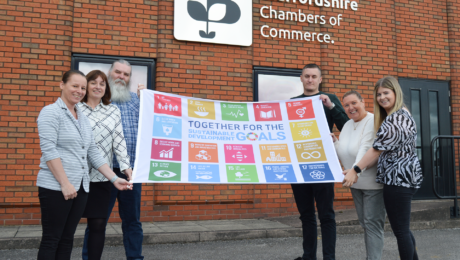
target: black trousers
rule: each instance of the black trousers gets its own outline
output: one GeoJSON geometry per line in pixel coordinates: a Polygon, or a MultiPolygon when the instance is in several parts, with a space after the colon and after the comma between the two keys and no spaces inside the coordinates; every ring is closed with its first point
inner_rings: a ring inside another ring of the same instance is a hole
{"type": "Polygon", "coordinates": [[[313,184],[293,184],[291,185],[298,210],[300,214],[300,219],[302,223],[303,239],[303,247],[304,253],[302,258],[306,260],[316,260],[317,242],[317,225],[315,211],[315,200],[321,227],[323,251],[323,260],[335,260],[336,234],[336,230],[335,213],[333,208],[334,194],[334,183],[315,183],[313,184]]]}
{"type": "Polygon", "coordinates": [[[408,188],[390,185],[384,185],[383,192],[385,208],[388,216],[388,218],[394,234],[396,236],[400,258],[402,260],[418,260],[418,256],[416,250],[416,244],[415,239],[410,229],[411,203],[413,196],[418,189],[414,188],[408,188]]]}
{"type": "Polygon", "coordinates": [[[42,238],[38,253],[38,260],[70,260],[75,231],[84,211],[86,204],[88,195],[81,185],[80,188],[75,199],[65,200],[62,192],[39,187],[39,197],[41,210],[42,234],[42,238]]]}

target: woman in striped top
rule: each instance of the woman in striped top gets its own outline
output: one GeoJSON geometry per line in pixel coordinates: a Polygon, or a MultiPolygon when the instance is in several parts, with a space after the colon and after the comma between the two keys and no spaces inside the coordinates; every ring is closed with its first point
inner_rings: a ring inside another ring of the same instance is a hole
{"type": "MultiPolygon", "coordinates": [[[[130,158],[127,151],[121,120],[121,114],[117,106],[110,104],[111,94],[107,77],[101,70],[94,70],[88,73],[86,77],[88,84],[86,95],[78,105],[82,112],[90,121],[94,138],[99,151],[112,170],[113,166],[113,154],[115,154],[119,163],[121,172],[125,173],[130,181],[132,172],[130,164],[130,158]]],[[[83,216],[88,219],[88,223],[87,227],[88,237],[87,245],[88,251],[88,260],[94,259],[100,260],[104,247],[108,208],[110,199],[111,185],[108,179],[95,168],[91,168],[90,173],[90,191],[87,204],[83,216]]]]}
{"type": "Polygon", "coordinates": [[[43,108],[37,120],[38,130],[42,154],[37,181],[41,211],[41,220],[43,233],[38,255],[38,260],[70,259],[72,250],[74,233],[83,213],[88,196],[89,188],[88,162],[110,180],[120,190],[132,189],[130,184],[125,180],[116,176],[98,151],[92,135],[91,126],[89,121],[76,106],[85,95],[87,82],[82,72],[70,70],[64,73],[60,87],[62,91],[61,96],[56,102],[43,108]]]}
{"type": "Polygon", "coordinates": [[[373,145],[373,149],[369,149],[362,159],[349,170],[345,171],[344,186],[349,187],[358,179],[357,175],[361,170],[373,164],[378,160],[376,181],[384,185],[383,189],[384,205],[393,231],[397,239],[400,260],[418,260],[414,237],[410,229],[411,199],[421,185],[423,178],[420,163],[416,153],[416,142],[417,134],[415,121],[403,103],[403,96],[401,88],[397,80],[392,77],[384,77],[377,82],[374,89],[374,127],[377,132],[373,145]]]}

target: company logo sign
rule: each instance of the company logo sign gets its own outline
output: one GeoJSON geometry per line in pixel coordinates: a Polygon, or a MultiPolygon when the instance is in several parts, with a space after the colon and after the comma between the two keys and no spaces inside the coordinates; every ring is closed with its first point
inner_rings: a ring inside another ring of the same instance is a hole
{"type": "Polygon", "coordinates": [[[193,41],[233,45],[250,46],[252,43],[252,1],[244,0],[174,0],[174,37],[178,40],[193,41]]]}

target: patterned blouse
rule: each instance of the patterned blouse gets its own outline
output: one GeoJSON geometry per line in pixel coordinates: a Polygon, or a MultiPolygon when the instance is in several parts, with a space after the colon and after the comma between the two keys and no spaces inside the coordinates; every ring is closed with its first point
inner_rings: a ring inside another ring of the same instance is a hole
{"type": "MultiPolygon", "coordinates": [[[[127,153],[126,142],[123,133],[123,128],[121,122],[121,116],[120,111],[114,104],[105,105],[101,102],[93,109],[84,102],[78,104],[78,105],[84,115],[85,113],[91,124],[93,134],[98,150],[106,160],[111,169],[113,166],[113,154],[115,154],[120,164],[120,170],[122,171],[126,169],[131,168],[129,155],[127,153]]],[[[91,182],[100,182],[109,181],[96,169],[92,168],[90,172],[90,178],[91,182]]]]}
{"type": "Polygon", "coordinates": [[[378,169],[376,181],[381,184],[400,186],[410,188],[420,188],[423,178],[420,163],[416,153],[416,142],[417,134],[415,122],[413,118],[408,111],[403,108],[386,117],[381,126],[376,134],[376,138],[372,147],[377,150],[384,151],[379,157],[378,164],[378,169]]]}

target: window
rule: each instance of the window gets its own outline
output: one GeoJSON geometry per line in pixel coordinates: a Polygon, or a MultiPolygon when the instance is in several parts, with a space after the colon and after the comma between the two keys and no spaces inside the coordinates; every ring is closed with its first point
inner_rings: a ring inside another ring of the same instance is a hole
{"type": "Polygon", "coordinates": [[[78,54],[74,54],[72,57],[72,68],[81,71],[86,74],[93,70],[97,69],[102,71],[108,75],[109,68],[113,62],[120,59],[124,59],[130,63],[132,67],[132,73],[131,77],[130,88],[131,92],[136,93],[138,84],[143,84],[149,89],[154,89],[155,69],[155,59],[136,58],[119,56],[104,56],[100,55],[78,54]]]}
{"type": "Polygon", "coordinates": [[[285,69],[261,67],[254,67],[254,101],[263,101],[286,100],[299,95],[303,94],[303,86],[300,80],[300,77],[302,70],[298,69],[285,69]]]}

